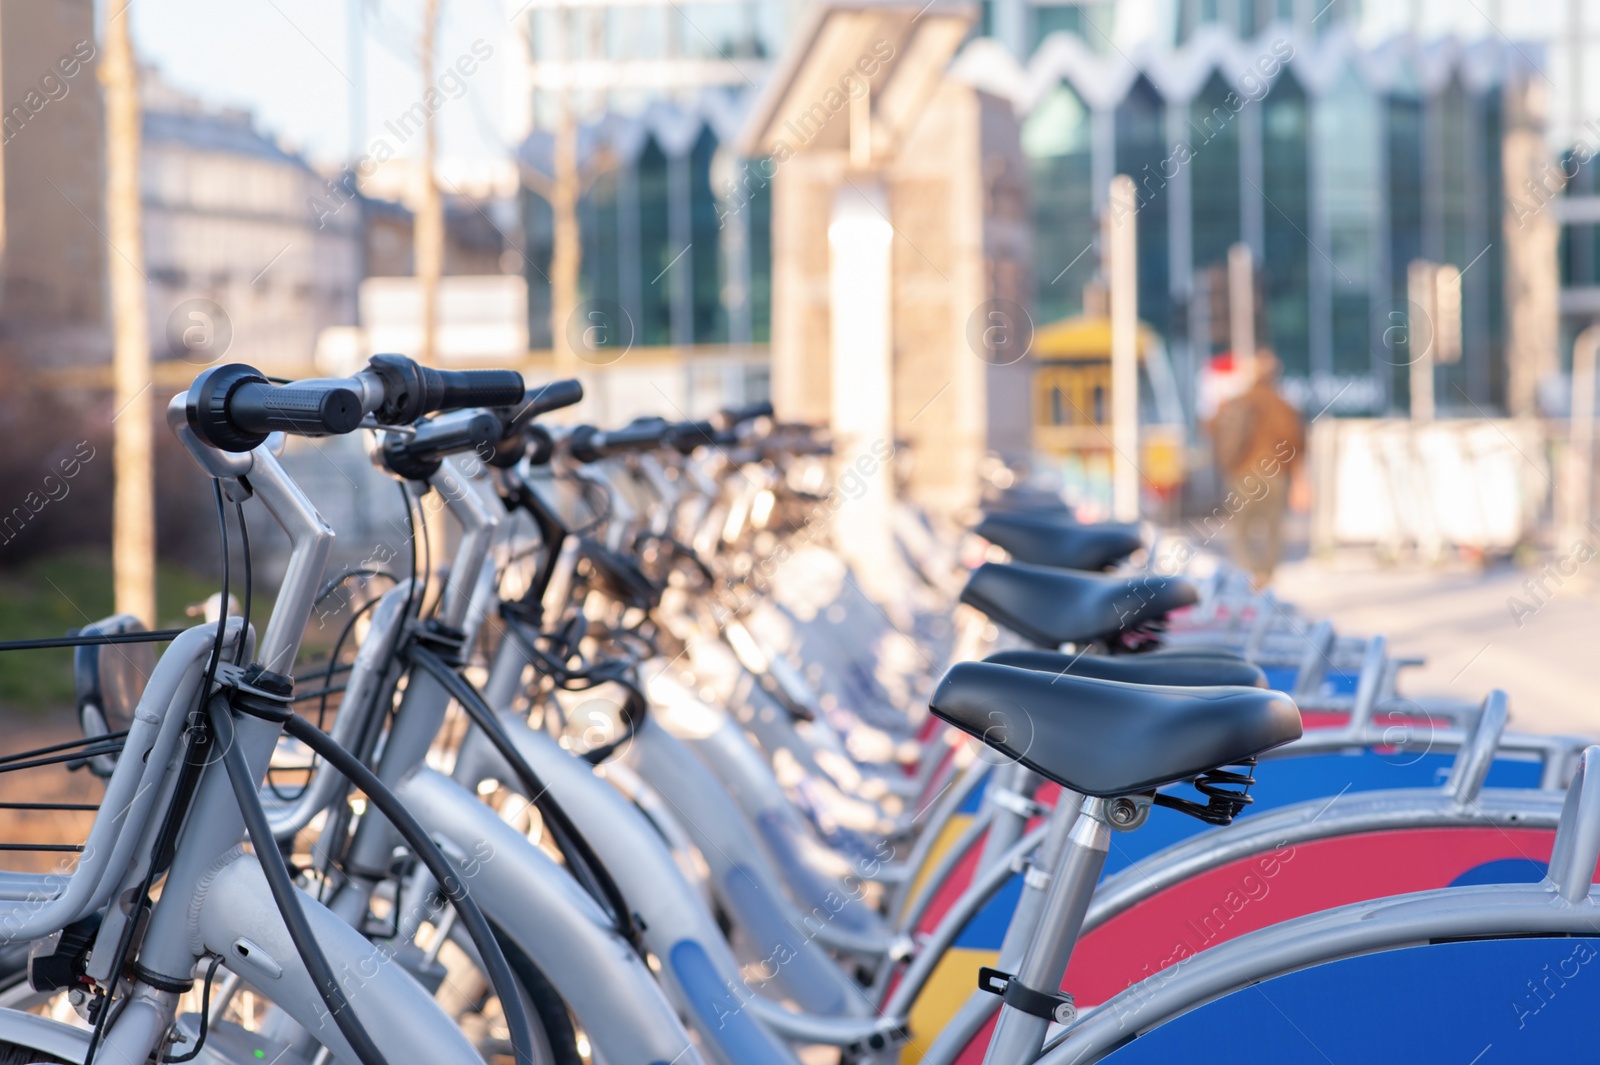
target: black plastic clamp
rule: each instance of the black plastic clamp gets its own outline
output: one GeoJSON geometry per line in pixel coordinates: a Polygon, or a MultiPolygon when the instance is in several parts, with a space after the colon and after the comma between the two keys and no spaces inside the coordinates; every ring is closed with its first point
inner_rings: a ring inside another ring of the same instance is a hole
{"type": "Polygon", "coordinates": [[[255,663],[235,678],[231,678],[228,686],[231,690],[229,704],[233,710],[261,719],[278,723],[286,721],[292,712],[290,700],[294,684],[290,677],[266,669],[255,663]]]}
{"type": "Polygon", "coordinates": [[[465,664],[466,634],[460,629],[431,618],[414,625],[412,636],[414,641],[428,649],[453,668],[457,668],[465,664]]]}
{"type": "Polygon", "coordinates": [[[1060,991],[1045,992],[1025,986],[1011,974],[987,967],[980,967],[978,985],[980,990],[1000,996],[1005,1004],[1033,1016],[1063,1025],[1074,1023],[1078,1015],[1073,996],[1060,991]]]}

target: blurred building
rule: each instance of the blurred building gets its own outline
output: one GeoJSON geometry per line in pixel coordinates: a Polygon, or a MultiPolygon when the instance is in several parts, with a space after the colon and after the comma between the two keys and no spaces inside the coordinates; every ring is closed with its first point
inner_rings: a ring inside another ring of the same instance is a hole
{"type": "Polygon", "coordinates": [[[255,128],[246,112],[206,110],[199,102],[147,75],[143,88],[143,210],[153,358],[183,360],[203,365],[227,355],[270,371],[309,367],[321,329],[355,322],[357,286],[363,274],[363,213],[360,201],[338,194],[337,185],[255,128]]]}
{"type": "Polygon", "coordinates": [[[1197,28],[1175,50],[1153,43],[1103,53],[1074,33],[1049,36],[1023,65],[995,40],[973,42],[955,64],[954,74],[1009,99],[1022,117],[1022,142],[1032,173],[1037,317],[1048,321],[1080,311],[1084,286],[1096,276],[1099,217],[1111,176],[1128,173],[1138,186],[1139,315],[1169,339],[1183,388],[1211,353],[1226,348],[1226,301],[1216,301],[1230,245],[1240,241],[1251,249],[1260,272],[1261,340],[1277,349],[1292,396],[1313,411],[1375,412],[1406,407],[1406,265],[1417,257],[1452,263],[1462,269],[1465,347],[1460,364],[1439,369],[1440,407],[1503,406],[1506,397],[1505,192],[1502,177],[1508,114],[1521,114],[1537,74],[1519,47],[1503,42],[1415,44],[1401,38],[1367,50],[1343,27],[1310,39],[1278,24],[1247,40],[1211,24],[1197,28]]]}
{"type": "MultiPolygon", "coordinates": [[[[554,134],[568,112],[581,123],[580,155],[587,188],[581,205],[583,299],[609,300],[625,312],[638,346],[765,345],[770,334],[770,196],[759,196],[744,210],[731,209],[726,196],[739,179],[738,163],[721,146],[734,136],[752,95],[768,74],[771,58],[781,51],[796,4],[775,0],[743,0],[685,6],[662,0],[575,4],[536,0],[517,23],[521,77],[516,79],[521,165],[543,174],[553,174],[554,134]]],[[[536,348],[550,345],[548,268],[553,219],[547,202],[526,188],[523,197],[531,342],[536,348]]],[[[765,382],[751,381],[749,388],[761,392],[765,382]]]]}
{"type": "MultiPolygon", "coordinates": [[[[735,135],[741,111],[725,94],[710,91],[688,105],[659,100],[637,116],[613,113],[581,131],[580,167],[592,175],[580,207],[583,297],[616,301],[634,324],[636,345],[647,346],[766,343],[770,328],[769,196],[760,196],[743,213],[727,202],[716,185],[729,180],[727,153],[718,149],[735,135]]],[[[553,233],[551,210],[531,189],[524,194],[524,215],[531,266],[530,323],[534,345],[549,345],[549,284],[540,274],[548,264],[553,233]]],[[[538,130],[522,145],[522,164],[545,174],[551,170],[552,136],[538,130]]]]}
{"type": "Polygon", "coordinates": [[[110,347],[106,275],[108,249],[104,235],[103,109],[97,78],[97,44],[92,0],[63,0],[45,5],[27,0],[0,0],[0,203],[0,342],[34,366],[86,363],[108,358],[110,347]]]}

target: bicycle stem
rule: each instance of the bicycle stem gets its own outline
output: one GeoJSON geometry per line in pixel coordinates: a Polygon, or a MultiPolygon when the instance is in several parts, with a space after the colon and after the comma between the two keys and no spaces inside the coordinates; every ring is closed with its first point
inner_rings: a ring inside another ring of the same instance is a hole
{"type": "MultiPolygon", "coordinates": [[[[291,552],[283,583],[259,647],[258,658],[267,668],[287,675],[291,670],[332,546],[334,533],[266,444],[241,455],[225,455],[202,444],[187,426],[181,395],[168,408],[168,419],[175,432],[206,472],[236,481],[258,499],[289,537],[291,552]]],[[[215,762],[205,768],[194,797],[195,808],[207,811],[207,816],[186,825],[160,900],[153,910],[141,962],[147,970],[178,981],[188,979],[195,960],[189,945],[187,901],[199,890],[206,873],[243,838],[244,822],[236,807],[227,776],[215,762]]],[[[264,777],[280,732],[279,725],[252,716],[238,721],[237,740],[253,773],[264,777]]]]}

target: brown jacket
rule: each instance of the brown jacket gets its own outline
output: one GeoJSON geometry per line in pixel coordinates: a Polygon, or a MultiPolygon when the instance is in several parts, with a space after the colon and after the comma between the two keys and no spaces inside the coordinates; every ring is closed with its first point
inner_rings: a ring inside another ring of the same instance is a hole
{"type": "Polygon", "coordinates": [[[1252,473],[1271,477],[1293,466],[1304,451],[1304,432],[1299,413],[1266,381],[1257,381],[1248,391],[1222,404],[1211,424],[1214,455],[1218,466],[1230,482],[1252,473]]]}

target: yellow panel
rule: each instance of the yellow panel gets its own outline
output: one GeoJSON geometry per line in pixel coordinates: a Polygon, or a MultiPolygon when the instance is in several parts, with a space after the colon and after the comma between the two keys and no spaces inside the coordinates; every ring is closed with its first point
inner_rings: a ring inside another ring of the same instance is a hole
{"type": "Polygon", "coordinates": [[[999,952],[952,947],[940,960],[921,993],[912,1005],[909,1015],[910,1040],[902,1050],[899,1065],[915,1065],[921,1060],[923,1052],[972,994],[978,990],[978,972],[981,967],[997,965],[999,952]]]}
{"type": "Polygon", "coordinates": [[[921,865],[915,872],[910,889],[904,896],[906,903],[918,896],[926,877],[969,826],[972,820],[972,814],[954,814],[947,820],[921,865]]]}

